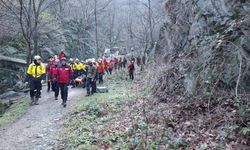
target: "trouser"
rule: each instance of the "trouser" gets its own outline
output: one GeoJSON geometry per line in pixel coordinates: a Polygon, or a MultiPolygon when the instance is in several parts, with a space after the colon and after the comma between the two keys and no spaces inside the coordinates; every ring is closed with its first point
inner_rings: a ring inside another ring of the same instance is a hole
{"type": "Polygon", "coordinates": [[[115,66],[115,70],[119,69],[118,68],[118,64],[113,65],[115,66]]]}
{"type": "Polygon", "coordinates": [[[32,78],[29,80],[30,90],[30,97],[32,98],[36,97],[34,98],[39,98],[41,94],[42,87],[41,80],[40,78],[32,78]]]}
{"type": "Polygon", "coordinates": [[[68,96],[68,84],[66,83],[58,83],[58,86],[60,90],[61,94],[61,98],[64,104],[65,103],[66,103],[68,96]]]}
{"type": "Polygon", "coordinates": [[[52,89],[55,93],[55,97],[58,97],[59,93],[59,89],[58,84],[57,82],[52,82],[52,89]]]}
{"type": "Polygon", "coordinates": [[[97,84],[96,79],[93,81],[92,94],[95,93],[96,93],[97,89],[97,84]]]}
{"type": "Polygon", "coordinates": [[[99,73],[99,84],[102,84],[103,82],[103,77],[104,73],[99,73]]]}
{"type": "Polygon", "coordinates": [[[130,79],[134,80],[134,72],[133,71],[129,71],[129,75],[130,79]]]}
{"type": "MultiPolygon", "coordinates": [[[[48,75],[47,87],[48,87],[47,91],[50,91],[52,84],[51,80],[50,82],[51,78],[51,75],[48,75]]],[[[52,90],[53,90],[53,89],[52,88],[52,90]]]]}
{"type": "Polygon", "coordinates": [[[87,78],[86,80],[86,84],[87,94],[89,95],[94,93],[94,83],[92,79],[93,78],[87,78]]]}
{"type": "Polygon", "coordinates": [[[109,74],[112,75],[112,68],[107,69],[109,70],[109,74]]]}
{"type": "Polygon", "coordinates": [[[109,74],[109,72],[108,68],[105,68],[106,74],[109,74]]]}
{"type": "MultiPolygon", "coordinates": [[[[51,81],[48,81],[47,83],[47,87],[48,87],[47,91],[50,91],[51,87],[51,83],[52,85],[51,81]]],[[[53,90],[53,89],[52,88],[52,90],[53,90]]]]}

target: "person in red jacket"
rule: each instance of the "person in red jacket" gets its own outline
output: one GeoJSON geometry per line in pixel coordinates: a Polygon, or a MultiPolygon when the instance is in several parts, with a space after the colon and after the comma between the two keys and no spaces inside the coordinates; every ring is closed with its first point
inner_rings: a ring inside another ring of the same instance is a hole
{"type": "Polygon", "coordinates": [[[49,60],[49,61],[46,67],[47,82],[47,88],[48,86],[47,92],[50,92],[52,82],[51,81],[51,70],[53,66],[54,60],[53,56],[50,56],[48,60],[49,60]]]}
{"type": "Polygon", "coordinates": [[[116,56],[114,59],[114,65],[116,71],[118,69],[119,61],[119,60],[116,56]]]}
{"type": "Polygon", "coordinates": [[[51,70],[51,75],[52,79],[51,77],[52,85],[52,89],[55,93],[55,100],[58,100],[59,90],[56,76],[57,76],[58,67],[60,63],[60,60],[58,59],[56,59],[53,66],[51,70]]]}
{"type": "Polygon", "coordinates": [[[66,58],[66,56],[63,49],[62,48],[60,55],[59,53],[59,58],[61,61],[62,58],[66,58]]]}
{"type": "Polygon", "coordinates": [[[104,59],[103,62],[106,73],[109,74],[108,69],[108,63],[107,59],[104,59]]]}
{"type": "Polygon", "coordinates": [[[130,79],[134,80],[134,72],[135,70],[134,61],[131,61],[131,62],[128,66],[129,75],[130,79]]]}
{"type": "Polygon", "coordinates": [[[108,61],[108,70],[110,75],[112,75],[113,65],[113,61],[111,59],[109,63],[108,61]]]}
{"type": "Polygon", "coordinates": [[[73,75],[73,71],[71,67],[67,64],[67,60],[66,58],[62,58],[61,61],[61,65],[58,67],[57,72],[57,76],[56,74],[59,89],[60,89],[62,101],[63,101],[62,103],[63,107],[66,107],[66,104],[68,96],[68,86],[73,75]]]}
{"type": "Polygon", "coordinates": [[[98,70],[99,80],[99,84],[103,84],[103,77],[105,73],[105,69],[104,64],[101,59],[100,61],[99,59],[98,66],[98,70]]]}

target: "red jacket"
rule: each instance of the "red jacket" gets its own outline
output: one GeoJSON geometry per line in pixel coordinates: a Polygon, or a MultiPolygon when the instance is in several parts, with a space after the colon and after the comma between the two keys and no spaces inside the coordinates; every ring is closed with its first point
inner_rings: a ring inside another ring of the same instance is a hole
{"type": "Polygon", "coordinates": [[[98,70],[99,73],[104,73],[105,72],[105,68],[103,63],[99,63],[98,70]]]}
{"type": "Polygon", "coordinates": [[[58,65],[54,65],[51,70],[51,80],[53,81],[57,81],[57,80],[56,76],[57,78],[58,65]]]}
{"type": "Polygon", "coordinates": [[[128,65],[128,69],[130,73],[131,72],[135,70],[134,64],[132,63],[128,65]]]}
{"type": "Polygon", "coordinates": [[[46,74],[51,75],[51,71],[53,67],[53,63],[51,61],[46,67],[46,74]]]}
{"type": "Polygon", "coordinates": [[[59,57],[60,61],[63,57],[65,57],[67,56],[63,53],[60,53],[59,57]]]}
{"type": "Polygon", "coordinates": [[[113,68],[113,63],[111,62],[108,63],[108,68],[111,69],[113,68]]]}
{"type": "Polygon", "coordinates": [[[103,62],[105,68],[108,68],[108,62],[105,58],[103,62]]]}
{"type": "Polygon", "coordinates": [[[114,61],[114,63],[117,64],[119,63],[118,57],[117,59],[115,56],[114,61]]]}
{"type": "Polygon", "coordinates": [[[60,83],[69,83],[71,78],[73,74],[73,72],[72,68],[68,65],[63,65],[59,66],[56,73],[57,73],[57,82],[60,83]]]}

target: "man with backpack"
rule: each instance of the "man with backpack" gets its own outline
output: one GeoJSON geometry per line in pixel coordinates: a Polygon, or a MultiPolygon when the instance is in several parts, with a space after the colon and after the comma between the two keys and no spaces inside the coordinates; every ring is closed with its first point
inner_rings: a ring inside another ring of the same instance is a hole
{"type": "Polygon", "coordinates": [[[51,75],[51,69],[53,68],[54,58],[53,56],[50,56],[48,60],[49,61],[46,67],[47,81],[47,88],[48,86],[47,92],[50,92],[51,86],[52,85],[51,78],[52,78],[51,75]]]}
{"type": "Polygon", "coordinates": [[[46,78],[46,75],[45,66],[42,64],[41,57],[37,55],[38,56],[34,56],[34,61],[33,63],[29,65],[27,72],[27,80],[29,83],[30,89],[31,105],[39,105],[38,100],[40,98],[41,94],[42,86],[42,82],[43,84],[46,78]]]}
{"type": "Polygon", "coordinates": [[[55,100],[58,100],[59,90],[57,79],[56,76],[57,78],[57,74],[58,68],[60,64],[60,60],[58,59],[56,59],[53,66],[51,70],[51,75],[52,89],[55,93],[55,100]]]}
{"type": "Polygon", "coordinates": [[[60,89],[62,102],[63,107],[66,107],[66,104],[68,96],[68,86],[73,75],[73,71],[71,67],[67,64],[67,60],[66,58],[62,58],[61,61],[61,65],[58,67],[56,75],[57,80],[59,89],[60,89]]]}
{"type": "Polygon", "coordinates": [[[88,63],[87,76],[86,83],[87,95],[85,96],[90,96],[90,95],[95,93],[95,85],[97,74],[97,68],[93,65],[92,61],[89,61],[88,63]]]}

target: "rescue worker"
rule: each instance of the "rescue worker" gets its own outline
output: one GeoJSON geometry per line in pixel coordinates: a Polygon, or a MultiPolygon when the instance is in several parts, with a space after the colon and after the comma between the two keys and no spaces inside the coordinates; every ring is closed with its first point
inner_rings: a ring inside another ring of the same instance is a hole
{"type": "Polygon", "coordinates": [[[66,58],[66,56],[64,52],[64,49],[62,49],[60,55],[59,53],[59,57],[60,61],[62,58],[66,58]]]}
{"type": "Polygon", "coordinates": [[[134,80],[134,72],[135,70],[134,61],[130,61],[132,62],[128,65],[129,76],[131,80],[134,80]]]}
{"type": "Polygon", "coordinates": [[[49,60],[49,62],[46,67],[47,81],[47,89],[48,87],[47,92],[50,92],[51,86],[52,85],[51,78],[52,78],[51,75],[51,70],[53,66],[54,60],[53,56],[50,56],[48,60],[49,60]]]}
{"type": "MultiPolygon", "coordinates": [[[[78,58],[76,58],[75,63],[75,74],[74,79],[75,79],[83,74],[83,65],[78,58]]],[[[75,82],[75,86],[78,86],[78,84],[79,83],[75,82]]]]}
{"type": "Polygon", "coordinates": [[[123,68],[126,68],[127,64],[127,60],[125,56],[123,59],[123,63],[122,61],[123,65],[123,68]]]}
{"type": "Polygon", "coordinates": [[[109,63],[108,61],[108,70],[110,75],[112,75],[113,65],[113,61],[111,59],[109,63]]]}
{"type": "Polygon", "coordinates": [[[46,73],[44,64],[42,64],[41,59],[41,57],[37,55],[37,56],[34,57],[34,61],[33,63],[29,65],[27,72],[27,81],[29,82],[30,90],[31,105],[39,105],[38,100],[41,97],[42,83],[44,83],[46,77],[46,73]]]}
{"type": "Polygon", "coordinates": [[[119,70],[122,69],[123,64],[122,63],[122,57],[120,57],[119,60],[119,70]]]}
{"type": "Polygon", "coordinates": [[[95,75],[96,73],[94,80],[93,78],[93,83],[92,92],[95,93],[96,93],[97,89],[97,82],[99,75],[98,69],[99,65],[95,60],[92,61],[94,68],[95,66],[95,75]]]}
{"type": "Polygon", "coordinates": [[[89,61],[88,63],[87,76],[86,83],[87,95],[85,96],[91,96],[89,95],[94,94],[94,90],[96,90],[92,88],[94,88],[94,81],[96,78],[96,71],[97,73],[96,69],[97,70],[95,66],[93,65],[92,61],[89,61]]]}
{"type": "Polygon", "coordinates": [[[51,70],[51,74],[52,80],[51,78],[52,84],[52,89],[55,93],[55,100],[58,100],[59,90],[57,79],[57,74],[58,68],[60,64],[60,60],[58,59],[56,60],[55,60],[54,64],[51,70]]]}
{"type": "Polygon", "coordinates": [[[116,56],[114,59],[114,65],[116,71],[118,69],[119,61],[119,60],[116,56]]]}
{"type": "Polygon", "coordinates": [[[66,107],[66,104],[68,96],[68,86],[70,82],[71,78],[72,80],[73,71],[71,67],[67,64],[67,60],[66,58],[62,58],[61,61],[61,65],[58,67],[56,77],[57,78],[58,86],[60,90],[62,102],[63,107],[66,107]]]}
{"type": "Polygon", "coordinates": [[[98,63],[98,74],[99,84],[103,84],[104,80],[103,82],[103,78],[105,71],[105,69],[104,64],[101,59],[100,59],[98,63]]]}
{"type": "Polygon", "coordinates": [[[106,73],[109,74],[108,67],[108,63],[107,59],[104,59],[103,62],[105,69],[106,73]]]}
{"type": "Polygon", "coordinates": [[[70,83],[72,86],[72,88],[75,88],[75,84],[76,85],[74,81],[75,78],[77,78],[76,66],[74,61],[73,58],[70,58],[69,61],[70,67],[72,68],[73,72],[73,81],[72,79],[70,83]]]}

